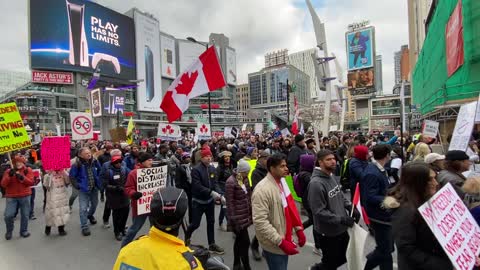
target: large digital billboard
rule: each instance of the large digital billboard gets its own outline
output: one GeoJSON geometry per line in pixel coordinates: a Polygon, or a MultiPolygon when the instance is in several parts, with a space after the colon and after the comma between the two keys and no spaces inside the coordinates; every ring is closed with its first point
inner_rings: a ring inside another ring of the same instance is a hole
{"type": "Polygon", "coordinates": [[[133,20],[126,16],[89,1],[65,0],[30,0],[30,64],[32,69],[62,70],[92,73],[95,69],[99,69],[101,74],[105,76],[129,80],[136,79],[136,67],[133,20]]]}
{"type": "Polygon", "coordinates": [[[187,69],[206,49],[206,47],[199,44],[188,41],[179,40],[178,42],[178,46],[179,50],[178,49],[179,57],[179,72],[181,73],[187,69]]]}
{"type": "Polygon", "coordinates": [[[229,48],[226,48],[226,75],[227,83],[231,85],[235,85],[237,84],[237,80],[236,61],[236,54],[234,50],[229,48]]]}
{"type": "Polygon", "coordinates": [[[347,32],[346,35],[347,61],[349,71],[367,68],[373,67],[375,62],[374,41],[374,27],[368,27],[351,32],[347,32]]]}
{"type": "Polygon", "coordinates": [[[368,69],[358,70],[352,71],[348,73],[347,79],[348,83],[348,89],[351,90],[357,90],[361,89],[374,88],[374,83],[375,79],[374,68],[366,68],[368,69]]]}
{"type": "Polygon", "coordinates": [[[137,109],[140,111],[161,112],[160,105],[163,97],[162,93],[161,82],[160,53],[160,41],[159,24],[158,20],[139,12],[136,9],[134,13],[137,63],[137,78],[141,80],[137,89],[137,109]]]}
{"type": "Polygon", "coordinates": [[[118,111],[121,115],[123,115],[125,104],[125,91],[122,90],[118,90],[114,88],[105,88],[103,94],[103,103],[104,115],[117,115],[118,111]]]}
{"type": "Polygon", "coordinates": [[[162,76],[171,79],[175,79],[177,75],[176,68],[176,56],[175,43],[175,39],[164,35],[160,35],[161,58],[162,76]]]}

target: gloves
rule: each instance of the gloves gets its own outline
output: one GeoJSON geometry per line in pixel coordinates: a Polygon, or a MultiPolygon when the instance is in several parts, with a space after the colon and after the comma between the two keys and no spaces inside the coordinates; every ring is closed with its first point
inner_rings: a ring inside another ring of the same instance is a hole
{"type": "Polygon", "coordinates": [[[347,217],[342,217],[340,222],[341,224],[346,226],[349,227],[353,227],[353,226],[355,222],[353,218],[349,216],[345,216],[347,217]]]}
{"type": "Polygon", "coordinates": [[[22,182],[24,180],[24,176],[20,174],[16,173],[18,174],[15,175],[18,180],[22,182]]]}
{"type": "Polygon", "coordinates": [[[221,196],[221,203],[222,205],[226,205],[226,200],[224,196],[221,196]]]}
{"type": "Polygon", "coordinates": [[[10,168],[9,175],[11,177],[13,177],[15,174],[15,170],[11,169],[10,168]]]}
{"type": "Polygon", "coordinates": [[[296,244],[290,241],[285,241],[287,240],[283,239],[280,244],[279,246],[286,255],[294,255],[299,253],[299,251],[295,248],[297,248],[296,244]]]}
{"type": "Polygon", "coordinates": [[[215,191],[211,191],[210,196],[211,194],[211,197],[215,200],[219,200],[221,196],[220,194],[215,191]]]}
{"type": "Polygon", "coordinates": [[[302,247],[305,245],[306,241],[306,237],[303,230],[297,230],[296,233],[298,240],[298,244],[301,248],[302,247]]]}
{"type": "Polygon", "coordinates": [[[132,194],[131,197],[132,199],[137,200],[143,196],[144,195],[140,192],[136,192],[132,194]]]}

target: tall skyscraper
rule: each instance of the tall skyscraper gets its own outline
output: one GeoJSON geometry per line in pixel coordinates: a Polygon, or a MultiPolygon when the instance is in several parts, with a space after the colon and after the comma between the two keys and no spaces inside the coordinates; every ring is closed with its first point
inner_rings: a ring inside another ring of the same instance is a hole
{"type": "Polygon", "coordinates": [[[315,70],[315,64],[312,58],[311,54],[317,54],[317,48],[312,48],[306,50],[290,54],[289,59],[290,65],[295,67],[302,71],[310,77],[310,88],[309,92],[311,98],[316,100],[324,98],[325,94],[320,91],[316,77],[315,70]]]}
{"type": "Polygon", "coordinates": [[[0,95],[3,95],[7,93],[16,89],[16,88],[21,86],[27,83],[31,80],[31,73],[27,72],[22,72],[6,70],[0,70],[0,95]]]}
{"type": "Polygon", "coordinates": [[[414,69],[418,56],[422,48],[426,35],[426,28],[425,24],[429,15],[431,11],[434,0],[424,0],[420,1],[416,0],[408,0],[408,8],[409,30],[409,45],[411,52],[409,56],[409,61],[410,71],[414,69]]]}
{"type": "Polygon", "coordinates": [[[409,80],[408,76],[409,76],[410,69],[409,62],[409,50],[408,45],[402,45],[400,49],[400,51],[395,52],[394,57],[394,64],[395,80],[395,84],[399,84],[403,80],[409,80]]]}
{"type": "Polygon", "coordinates": [[[375,62],[375,71],[374,75],[375,81],[375,91],[377,95],[381,95],[383,92],[383,86],[382,67],[382,55],[376,55],[375,62]]]}

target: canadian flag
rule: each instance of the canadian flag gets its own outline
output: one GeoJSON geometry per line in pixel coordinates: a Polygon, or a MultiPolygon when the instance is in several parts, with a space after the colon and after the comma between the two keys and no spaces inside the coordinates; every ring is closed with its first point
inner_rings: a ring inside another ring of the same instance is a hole
{"type": "Polygon", "coordinates": [[[352,203],[353,205],[351,214],[353,214],[353,207],[355,207],[358,211],[360,213],[361,217],[366,225],[369,225],[370,223],[370,222],[365,210],[364,209],[361,204],[360,195],[360,187],[358,182],[356,185],[356,186],[354,195],[352,203]]]}
{"type": "Polygon", "coordinates": [[[203,53],[181,74],[176,78],[167,90],[160,107],[167,115],[168,120],[170,123],[180,118],[183,113],[189,108],[189,100],[220,88],[226,85],[225,80],[213,45],[203,53]]]}
{"type": "Polygon", "coordinates": [[[286,228],[285,239],[292,242],[292,229],[297,228],[303,228],[302,220],[301,219],[298,210],[297,210],[295,201],[290,191],[290,189],[284,177],[280,179],[282,180],[278,184],[280,188],[282,197],[282,204],[284,211],[286,222],[286,228]]]}
{"type": "Polygon", "coordinates": [[[299,133],[298,118],[299,113],[298,106],[297,98],[294,95],[294,111],[295,109],[294,119],[292,125],[292,132],[295,136],[296,135],[299,133]]]}

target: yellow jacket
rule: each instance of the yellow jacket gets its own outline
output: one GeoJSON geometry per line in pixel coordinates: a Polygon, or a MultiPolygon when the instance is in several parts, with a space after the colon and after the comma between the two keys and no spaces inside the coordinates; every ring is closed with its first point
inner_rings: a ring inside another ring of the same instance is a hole
{"type": "Polygon", "coordinates": [[[113,270],[127,269],[130,270],[169,270],[173,269],[180,270],[188,270],[192,269],[199,270],[204,270],[198,259],[195,258],[197,268],[192,267],[182,254],[186,252],[192,252],[192,250],[185,246],[184,242],[176,237],[161,231],[155,227],[151,227],[150,231],[148,236],[144,236],[133,242],[121,249],[114,266],[113,270]]]}

